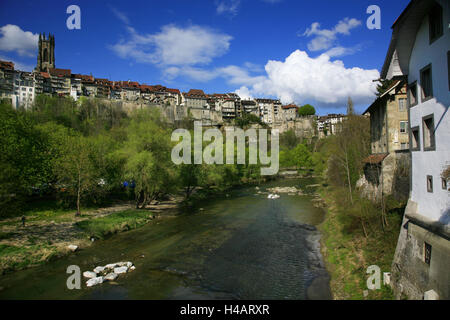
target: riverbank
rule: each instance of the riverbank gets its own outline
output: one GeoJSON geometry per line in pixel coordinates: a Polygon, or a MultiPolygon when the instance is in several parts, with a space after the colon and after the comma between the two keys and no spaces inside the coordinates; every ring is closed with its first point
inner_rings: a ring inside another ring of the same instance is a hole
{"type": "MultiPolygon", "coordinates": [[[[352,230],[346,218],[349,210],[336,199],[342,198],[342,194],[330,187],[323,187],[318,191],[326,206],[325,221],[318,227],[322,234],[321,245],[322,255],[331,278],[330,285],[334,300],[360,300],[364,299],[371,300],[390,300],[394,298],[391,288],[383,284],[383,279],[381,278],[381,290],[368,290],[366,281],[369,276],[366,271],[369,266],[376,265],[380,268],[382,278],[384,272],[390,272],[401,222],[401,208],[392,208],[387,215],[387,225],[384,229],[373,222],[367,236],[356,228],[352,230]]],[[[369,210],[376,210],[375,206],[369,210]]]]}
{"type": "Polygon", "coordinates": [[[113,234],[135,229],[162,217],[162,213],[170,212],[176,209],[182,198],[178,197],[149,205],[146,209],[135,209],[132,203],[123,203],[104,208],[86,209],[79,217],[75,216],[75,210],[69,210],[50,208],[40,208],[27,215],[25,226],[22,226],[21,217],[17,217],[6,219],[0,221],[0,274],[36,266],[66,255],[74,251],[69,246],[76,246],[78,250],[88,247],[96,240],[105,238],[113,234]]]}

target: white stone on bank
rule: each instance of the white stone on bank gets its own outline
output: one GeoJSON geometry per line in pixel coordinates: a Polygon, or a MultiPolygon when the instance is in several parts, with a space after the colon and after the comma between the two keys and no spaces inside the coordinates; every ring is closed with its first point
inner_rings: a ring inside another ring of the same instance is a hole
{"type": "Polygon", "coordinates": [[[85,271],[84,273],[83,271],[83,275],[85,278],[89,278],[91,279],[97,277],[97,273],[92,271],[85,271]]]}
{"type": "Polygon", "coordinates": [[[96,277],[88,280],[86,283],[87,286],[89,287],[99,284],[103,283],[103,278],[101,275],[100,277],[96,277]]]}
{"type": "Polygon", "coordinates": [[[128,271],[128,267],[126,266],[120,266],[122,267],[118,267],[114,268],[114,273],[119,274],[126,273],[128,271]]]}
{"type": "Polygon", "coordinates": [[[78,246],[74,245],[69,245],[67,248],[73,252],[75,252],[78,248],[78,246]]]}
{"type": "Polygon", "coordinates": [[[114,281],[118,276],[118,274],[114,273],[108,273],[104,278],[104,280],[109,281],[114,281]]]}

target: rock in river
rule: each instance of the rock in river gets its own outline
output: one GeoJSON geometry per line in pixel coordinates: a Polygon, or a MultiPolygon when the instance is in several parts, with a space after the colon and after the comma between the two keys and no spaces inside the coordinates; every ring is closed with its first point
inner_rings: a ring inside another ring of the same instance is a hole
{"type": "Polygon", "coordinates": [[[96,278],[97,276],[96,272],[90,271],[87,271],[83,272],[83,275],[84,277],[92,279],[92,278],[96,278]]]}
{"type": "Polygon", "coordinates": [[[97,266],[93,271],[98,274],[99,273],[103,272],[105,269],[105,267],[101,266],[97,266]]]}
{"type": "Polygon", "coordinates": [[[118,274],[114,273],[108,273],[104,278],[104,280],[110,281],[114,281],[118,276],[118,274]]]}
{"type": "Polygon", "coordinates": [[[87,286],[89,287],[99,284],[103,283],[103,277],[99,276],[101,277],[96,277],[88,280],[86,283],[87,286]]]}
{"type": "Polygon", "coordinates": [[[128,271],[128,267],[126,266],[121,266],[123,267],[118,267],[114,268],[114,273],[119,274],[126,273],[128,271]]]}

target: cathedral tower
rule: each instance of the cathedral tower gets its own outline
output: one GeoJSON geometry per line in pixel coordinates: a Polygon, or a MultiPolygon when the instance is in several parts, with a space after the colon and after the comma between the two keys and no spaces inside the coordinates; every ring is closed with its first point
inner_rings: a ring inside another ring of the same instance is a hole
{"type": "Polygon", "coordinates": [[[50,33],[47,40],[44,33],[43,35],[39,34],[39,41],[37,62],[36,71],[40,72],[44,71],[48,71],[48,68],[55,68],[55,56],[54,52],[55,44],[55,38],[50,33]]]}

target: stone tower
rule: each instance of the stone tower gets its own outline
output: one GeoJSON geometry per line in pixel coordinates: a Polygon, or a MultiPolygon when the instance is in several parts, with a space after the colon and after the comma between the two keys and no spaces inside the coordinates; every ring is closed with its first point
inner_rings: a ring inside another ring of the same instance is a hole
{"type": "Polygon", "coordinates": [[[38,50],[37,65],[35,70],[39,72],[48,71],[48,68],[55,68],[55,56],[54,52],[55,44],[55,38],[50,33],[47,40],[44,33],[43,35],[39,34],[39,41],[38,50]]]}

